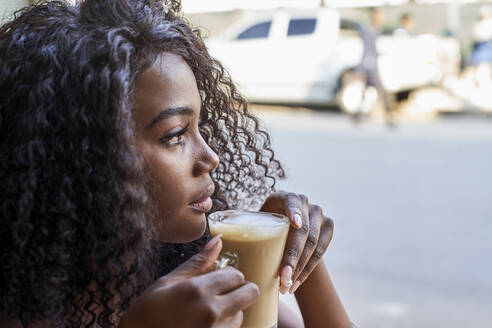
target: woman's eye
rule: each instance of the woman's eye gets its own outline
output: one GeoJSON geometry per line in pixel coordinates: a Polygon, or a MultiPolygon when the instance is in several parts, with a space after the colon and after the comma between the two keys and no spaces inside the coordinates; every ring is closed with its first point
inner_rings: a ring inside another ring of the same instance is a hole
{"type": "Polygon", "coordinates": [[[182,129],[171,133],[161,137],[159,140],[162,144],[168,145],[170,146],[179,145],[183,144],[183,136],[187,131],[189,127],[190,123],[189,123],[182,129]]]}
{"type": "Polygon", "coordinates": [[[183,136],[181,135],[177,136],[176,136],[167,141],[168,144],[171,145],[177,145],[182,144],[182,142],[183,136]]]}

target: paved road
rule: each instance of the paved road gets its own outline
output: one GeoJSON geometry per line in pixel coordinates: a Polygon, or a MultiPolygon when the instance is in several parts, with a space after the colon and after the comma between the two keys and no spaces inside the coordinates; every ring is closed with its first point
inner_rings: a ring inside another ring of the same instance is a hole
{"type": "Polygon", "coordinates": [[[390,129],[383,124],[369,122],[356,128],[343,116],[331,113],[299,111],[270,110],[259,114],[272,132],[274,144],[287,169],[288,179],[280,183],[279,188],[305,193],[312,202],[320,204],[335,220],[335,236],[326,258],[335,283],[351,317],[360,327],[373,328],[467,328],[492,328],[492,118],[451,117],[425,123],[402,123],[397,129],[390,129]]]}

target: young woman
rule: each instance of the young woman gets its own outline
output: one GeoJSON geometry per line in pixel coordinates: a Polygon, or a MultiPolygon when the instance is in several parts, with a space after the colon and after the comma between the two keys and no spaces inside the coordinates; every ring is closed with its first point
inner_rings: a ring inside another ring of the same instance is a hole
{"type": "MultiPolygon", "coordinates": [[[[208,240],[205,213],[228,208],[253,208],[285,214],[291,219],[292,225],[280,271],[282,292],[295,292],[306,327],[349,327],[350,323],[329,279],[321,258],[332,237],[333,223],[303,195],[274,191],[275,181],[285,173],[275,158],[267,132],[262,129],[222,66],[210,57],[198,33],[176,14],[180,4],[148,0],[87,0],[76,5],[60,1],[42,3],[25,9],[0,29],[0,170],[2,185],[0,225],[0,327],[240,327],[243,310],[253,303],[259,290],[232,267],[211,272],[211,267],[221,249],[221,239],[208,240]]],[[[279,317],[279,327],[294,327],[302,325],[281,305],[279,317]]]]}

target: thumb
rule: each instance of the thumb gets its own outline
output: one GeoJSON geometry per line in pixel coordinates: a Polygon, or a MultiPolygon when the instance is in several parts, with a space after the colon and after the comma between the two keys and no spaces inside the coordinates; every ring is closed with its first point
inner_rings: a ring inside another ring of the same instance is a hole
{"type": "Polygon", "coordinates": [[[168,278],[173,281],[178,281],[202,274],[208,272],[213,265],[215,265],[215,261],[220,253],[222,248],[221,233],[212,238],[206,245],[202,251],[196,254],[169,274],[168,278]]]}

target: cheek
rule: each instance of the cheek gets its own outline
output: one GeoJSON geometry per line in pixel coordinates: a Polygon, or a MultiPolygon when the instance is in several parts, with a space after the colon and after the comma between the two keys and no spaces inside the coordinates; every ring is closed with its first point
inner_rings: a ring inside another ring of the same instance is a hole
{"type": "Polygon", "coordinates": [[[178,165],[179,161],[169,161],[169,157],[164,159],[162,155],[153,156],[152,160],[147,162],[149,166],[149,175],[151,182],[151,189],[159,208],[164,206],[170,208],[179,204],[178,200],[184,200],[186,195],[186,190],[185,185],[186,177],[184,173],[184,168],[180,165],[178,165]]]}
{"type": "Polygon", "coordinates": [[[165,153],[161,150],[148,148],[143,155],[145,160],[147,175],[149,179],[148,190],[155,208],[155,216],[153,220],[157,234],[158,241],[167,242],[189,242],[200,238],[203,234],[206,228],[206,222],[205,215],[194,213],[188,206],[190,199],[196,191],[196,187],[194,183],[190,158],[193,157],[181,152],[173,152],[165,153]]]}

